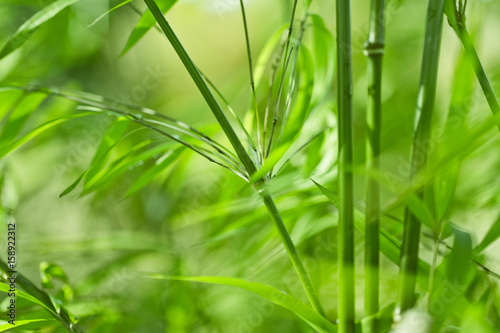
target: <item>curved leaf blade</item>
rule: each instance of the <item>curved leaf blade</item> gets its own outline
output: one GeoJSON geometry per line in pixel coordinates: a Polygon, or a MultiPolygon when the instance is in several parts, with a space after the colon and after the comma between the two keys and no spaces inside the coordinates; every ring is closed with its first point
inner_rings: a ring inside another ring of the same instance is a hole
{"type": "MultiPolygon", "coordinates": [[[[132,32],[121,55],[123,56],[156,24],[156,20],[149,10],[144,13],[136,26],[132,32]]],[[[163,14],[166,14],[173,6],[178,0],[157,0],[156,2],[163,14]]]]}
{"type": "Polygon", "coordinates": [[[73,114],[61,117],[47,122],[39,126],[15,141],[7,145],[0,148],[0,158],[4,157],[4,156],[28,142],[40,134],[49,129],[55,126],[68,120],[74,119],[86,116],[93,115],[97,114],[94,112],[87,112],[81,113],[73,114]]]}
{"type": "Polygon", "coordinates": [[[302,319],[318,332],[330,333],[337,332],[336,326],[299,300],[292,296],[274,287],[260,283],[251,282],[241,279],[226,277],[210,276],[190,277],[168,276],[158,274],[148,275],[148,277],[159,279],[185,281],[224,285],[240,288],[256,294],[276,304],[289,310],[302,319]]]}
{"type": "Polygon", "coordinates": [[[48,322],[53,322],[56,320],[50,319],[32,319],[28,320],[19,320],[15,322],[15,326],[14,326],[11,324],[7,323],[0,326],[0,332],[4,332],[13,328],[16,327],[22,326],[33,323],[48,322]]]}

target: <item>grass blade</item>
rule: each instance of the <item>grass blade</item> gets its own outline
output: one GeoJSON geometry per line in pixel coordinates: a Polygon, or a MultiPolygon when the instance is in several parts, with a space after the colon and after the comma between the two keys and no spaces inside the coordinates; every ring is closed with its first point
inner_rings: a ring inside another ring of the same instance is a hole
{"type": "MultiPolygon", "coordinates": [[[[153,26],[155,26],[156,22],[155,18],[147,10],[141,17],[141,18],[132,32],[121,54],[122,56],[128,52],[153,26]]],[[[167,12],[175,5],[178,0],[158,0],[159,10],[163,13],[167,12]]]]}
{"type": "Polygon", "coordinates": [[[93,26],[101,20],[112,12],[129,3],[133,1],[134,0],[126,0],[124,1],[123,1],[117,5],[111,8],[107,11],[98,17],[91,23],[86,27],[90,27],[89,28],[93,26]]]}

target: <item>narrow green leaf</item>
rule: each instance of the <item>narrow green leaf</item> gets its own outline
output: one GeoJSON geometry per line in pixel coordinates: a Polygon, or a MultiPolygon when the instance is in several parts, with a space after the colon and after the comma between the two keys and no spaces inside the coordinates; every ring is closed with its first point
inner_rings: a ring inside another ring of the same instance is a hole
{"type": "Polygon", "coordinates": [[[59,198],[61,198],[67,195],[72,192],[86,175],[87,174],[87,170],[84,172],[71,184],[60,194],[59,193],[59,198]]]}
{"type": "Polygon", "coordinates": [[[146,160],[151,159],[155,155],[164,153],[177,145],[175,142],[167,142],[155,146],[146,150],[143,153],[133,149],[131,151],[120,158],[114,163],[107,168],[102,170],[94,177],[92,179],[85,183],[84,187],[83,194],[87,194],[124,173],[137,166],[142,166],[146,160]]]}
{"type": "MultiPolygon", "coordinates": [[[[142,16],[138,23],[132,32],[129,38],[123,51],[122,50],[122,55],[128,52],[156,23],[156,20],[150,11],[146,11],[142,16]]],[[[178,0],[155,0],[162,13],[166,14],[174,5],[178,0]]]]}
{"type": "Polygon", "coordinates": [[[51,19],[61,11],[67,7],[75,3],[80,0],[57,0],[39,11],[29,19],[9,38],[0,51],[0,60],[24,44],[36,31],[40,26],[51,19]]]}
{"type": "MultiPolygon", "coordinates": [[[[35,286],[34,283],[29,280],[19,273],[16,273],[16,284],[23,290],[16,289],[16,295],[32,302],[40,305],[44,308],[56,319],[64,325],[69,332],[75,332],[79,333],[83,332],[80,327],[75,324],[75,316],[71,313],[52,296],[35,286]]],[[[0,260],[0,269],[3,273],[3,275],[7,275],[9,268],[3,260],[0,260]]],[[[0,282],[0,291],[8,293],[10,287],[0,282]]]]}
{"type": "Polygon", "coordinates": [[[337,209],[339,208],[339,204],[340,204],[338,196],[335,195],[327,189],[312,179],[311,180],[321,191],[334,205],[337,209]]]}
{"type": "Polygon", "coordinates": [[[474,248],[474,253],[475,255],[479,254],[487,248],[487,247],[500,238],[500,214],[495,221],[491,226],[489,230],[486,235],[481,242],[481,243],[474,248]]]}
{"type": "Polygon", "coordinates": [[[264,164],[258,171],[253,174],[249,183],[253,183],[257,182],[266,176],[275,166],[281,159],[285,154],[288,151],[289,145],[282,145],[276,148],[278,149],[273,150],[269,157],[266,160],[264,164]]]}
{"type": "MultiPolygon", "coordinates": [[[[124,135],[125,131],[126,131],[130,124],[129,120],[123,117],[119,117],[107,128],[92,160],[91,165],[87,174],[87,179],[93,178],[98,171],[102,169],[107,160],[112,149],[113,148],[126,137],[130,135],[124,135]]],[[[134,131],[130,133],[136,133],[134,131]]]]}
{"type": "MultiPolygon", "coordinates": [[[[27,293],[18,289],[17,289],[15,293],[17,297],[19,297],[39,305],[43,307],[51,312],[53,312],[54,311],[43,302],[34,297],[27,293]]],[[[0,291],[1,291],[5,293],[9,293],[10,287],[4,283],[0,283],[0,291]]]]}
{"type": "Polygon", "coordinates": [[[28,320],[16,320],[15,322],[15,326],[14,326],[11,324],[7,323],[0,326],[0,332],[4,332],[8,330],[12,329],[29,324],[33,323],[48,322],[55,322],[55,320],[51,319],[32,319],[28,320]]]}
{"type": "Polygon", "coordinates": [[[40,134],[49,129],[57,125],[66,121],[74,119],[97,114],[94,112],[86,112],[82,113],[73,114],[61,117],[47,122],[41,125],[36,128],[15,141],[7,145],[0,148],[0,158],[4,156],[28,142],[40,134]]]}
{"type": "MultiPolygon", "coordinates": [[[[104,168],[106,162],[110,154],[115,147],[121,142],[128,137],[134,134],[139,131],[146,129],[147,128],[141,127],[130,132],[120,137],[114,138],[118,141],[111,143],[111,141],[103,139],[91,163],[90,167],[86,170],[71,184],[59,195],[59,199],[67,195],[73,191],[82,180],[85,177],[85,183],[89,182],[99,174],[104,168]],[[107,150],[103,151],[102,147],[106,147],[107,150]]],[[[111,131],[114,132],[116,127],[111,131]]],[[[124,124],[120,122],[122,125],[124,124]]]]}
{"type": "Polygon", "coordinates": [[[176,160],[185,149],[186,147],[182,146],[178,148],[166,153],[163,157],[160,157],[155,165],[151,168],[142,174],[133,184],[127,192],[125,196],[129,197],[148,184],[171,164],[176,160]]]}
{"type": "Polygon", "coordinates": [[[24,95],[21,99],[18,104],[14,106],[10,113],[4,117],[3,122],[5,122],[4,128],[2,129],[0,137],[0,147],[4,146],[16,138],[17,135],[19,134],[26,122],[32,114],[38,107],[47,97],[45,94],[35,93],[36,94],[24,95]]]}
{"type": "Polygon", "coordinates": [[[133,1],[134,0],[126,0],[113,7],[98,17],[91,23],[88,26],[89,28],[93,26],[106,16],[108,15],[115,10],[133,1]]]}
{"type": "Polygon", "coordinates": [[[185,281],[197,282],[224,285],[236,287],[252,292],[272,302],[289,310],[309,324],[314,330],[321,332],[337,332],[336,326],[331,323],[299,300],[292,296],[274,287],[260,283],[251,282],[235,278],[210,276],[190,277],[167,276],[155,274],[147,276],[158,279],[185,281]]]}

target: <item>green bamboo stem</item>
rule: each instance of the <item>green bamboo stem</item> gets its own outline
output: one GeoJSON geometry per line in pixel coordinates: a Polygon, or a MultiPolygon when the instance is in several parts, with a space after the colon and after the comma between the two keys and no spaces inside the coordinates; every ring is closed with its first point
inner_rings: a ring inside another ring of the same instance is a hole
{"type": "MultiPolygon", "coordinates": [[[[366,152],[366,162],[367,174],[378,172],[380,165],[379,159],[381,142],[381,130],[382,108],[381,92],[382,86],[382,68],[385,40],[384,18],[385,0],[371,0],[369,33],[364,52],[368,59],[368,64],[367,68],[369,81],[368,88],[367,129],[366,152]]],[[[380,187],[378,181],[368,176],[366,187],[366,214],[365,235],[366,239],[365,248],[365,315],[370,316],[376,314],[379,310],[379,253],[380,187]]],[[[377,324],[375,320],[369,323],[371,332],[377,332],[377,324]]]]}
{"type": "MultiPolygon", "coordinates": [[[[195,83],[226,135],[248,173],[251,177],[257,171],[254,163],[251,159],[211,92],[209,88],[172,29],[162,13],[156,4],[154,0],[144,0],[146,4],[158,23],[195,83]]],[[[263,200],[284,245],[290,259],[296,271],[308,297],[314,309],[324,317],[325,313],[309,276],[300,258],[296,249],[270,194],[266,188],[263,179],[252,185],[259,194],[263,200]]]]}
{"type": "Polygon", "coordinates": [[[337,0],[336,5],[337,35],[338,103],[339,159],[339,169],[338,173],[340,205],[339,210],[338,242],[339,288],[338,310],[339,324],[339,333],[353,333],[355,328],[354,322],[355,318],[354,260],[354,209],[352,164],[353,158],[353,134],[352,111],[352,71],[350,5],[350,0],[337,0]]]}
{"type": "MultiPolygon", "coordinates": [[[[433,114],[436,91],[439,57],[439,53],[443,20],[444,0],[429,0],[427,15],[425,38],[418,98],[416,110],[418,118],[412,149],[411,170],[410,178],[414,178],[425,171],[428,157],[428,144],[431,132],[431,123],[433,114]]],[[[403,237],[400,264],[400,269],[396,307],[396,320],[405,311],[413,306],[415,301],[415,289],[418,266],[418,257],[421,225],[418,219],[407,208],[405,214],[403,237]]],[[[419,197],[423,198],[424,188],[417,191],[419,197]]]]}

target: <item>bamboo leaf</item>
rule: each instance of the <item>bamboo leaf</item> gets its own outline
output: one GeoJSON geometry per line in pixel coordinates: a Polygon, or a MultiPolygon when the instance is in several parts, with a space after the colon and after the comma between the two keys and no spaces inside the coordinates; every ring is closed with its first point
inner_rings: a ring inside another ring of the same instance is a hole
{"type": "Polygon", "coordinates": [[[115,161],[106,169],[100,169],[98,173],[84,184],[83,195],[87,194],[93,191],[114,179],[120,175],[136,167],[141,166],[148,160],[159,154],[162,154],[171,149],[177,145],[175,142],[170,142],[162,143],[147,149],[141,152],[142,148],[152,143],[149,140],[137,145],[124,155],[119,158],[115,161]]]}
{"type": "Polygon", "coordinates": [[[36,13],[22,25],[19,28],[5,43],[0,51],[0,60],[24,44],[36,31],[43,24],[51,19],[61,11],[67,7],[75,3],[80,0],[57,0],[36,13]]]}
{"type": "MultiPolygon", "coordinates": [[[[122,55],[128,52],[156,23],[156,20],[150,11],[146,11],[141,17],[139,21],[129,37],[123,51],[122,50],[122,55]]],[[[166,14],[175,4],[179,0],[155,0],[158,6],[162,13],[166,14]]]]}
{"type": "MultiPolygon", "coordinates": [[[[22,290],[16,289],[16,295],[32,302],[40,305],[44,308],[56,319],[65,326],[68,331],[72,333],[81,333],[83,332],[80,327],[76,325],[76,320],[74,315],[63,306],[55,298],[44,291],[38,288],[29,280],[19,273],[16,273],[16,283],[22,290]]],[[[8,265],[4,261],[0,260],[0,269],[3,273],[4,276],[8,275],[9,269],[8,265]]],[[[0,282],[0,291],[8,293],[10,287],[0,282]]]]}
{"type": "Polygon", "coordinates": [[[0,135],[0,147],[5,145],[15,139],[22,129],[26,122],[32,114],[47,97],[45,94],[31,94],[29,95],[23,94],[16,102],[2,120],[4,125],[0,135]]]}
{"type": "Polygon", "coordinates": [[[55,322],[55,320],[51,319],[31,319],[27,320],[16,320],[15,322],[15,326],[14,326],[11,324],[7,323],[0,326],[0,332],[4,332],[8,330],[33,323],[48,322],[55,322]]]}
{"type": "Polygon", "coordinates": [[[128,4],[134,0],[126,0],[124,1],[123,1],[117,5],[111,8],[107,11],[98,17],[91,23],[88,26],[89,28],[93,26],[101,20],[112,12],[127,4],[128,4]]]}
{"type": "Polygon", "coordinates": [[[116,145],[124,140],[124,139],[137,132],[137,129],[125,135],[124,134],[130,124],[129,120],[123,117],[119,117],[107,128],[92,160],[90,168],[88,170],[86,177],[86,181],[92,179],[104,166],[112,150],[116,145]]]}
{"type": "Polygon", "coordinates": [[[188,277],[168,276],[155,274],[147,276],[158,279],[160,279],[197,282],[224,285],[236,287],[252,292],[272,302],[289,310],[309,324],[314,330],[321,332],[337,332],[336,326],[331,323],[299,300],[292,296],[274,287],[260,283],[251,282],[235,278],[210,276],[188,277]]]}
{"type": "Polygon", "coordinates": [[[47,122],[39,126],[23,136],[11,143],[7,145],[0,148],[0,158],[4,156],[28,142],[45,131],[57,125],[66,121],[74,119],[97,114],[93,112],[87,112],[85,113],[81,113],[73,114],[61,117],[47,122]]]}
{"type": "Polygon", "coordinates": [[[494,242],[500,238],[500,214],[495,221],[491,226],[487,233],[479,245],[477,245],[474,249],[474,254],[477,255],[484,251],[484,250],[494,242]]]}
{"type": "MultiPolygon", "coordinates": [[[[27,293],[21,290],[16,290],[16,293],[15,291],[17,297],[20,297],[31,302],[40,305],[51,312],[54,311],[43,302],[34,297],[27,293]]],[[[0,283],[0,291],[4,292],[5,293],[9,293],[10,287],[4,283],[0,283]]]]}
{"type": "Polygon", "coordinates": [[[168,152],[157,160],[154,166],[142,174],[132,185],[126,193],[125,197],[129,197],[148,184],[171,164],[178,159],[180,155],[186,148],[182,146],[180,147],[168,152]]]}
{"type": "Polygon", "coordinates": [[[288,151],[289,145],[280,145],[277,149],[273,150],[269,157],[266,160],[263,166],[256,172],[255,172],[251,178],[250,183],[254,183],[259,181],[263,178],[272,170],[285,154],[288,151]]]}

